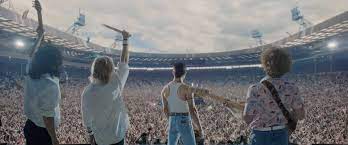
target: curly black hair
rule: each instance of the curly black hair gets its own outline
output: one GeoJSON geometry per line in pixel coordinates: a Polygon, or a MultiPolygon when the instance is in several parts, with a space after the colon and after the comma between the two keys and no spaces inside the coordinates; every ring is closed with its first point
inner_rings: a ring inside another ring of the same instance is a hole
{"type": "Polygon", "coordinates": [[[40,47],[34,56],[32,60],[31,65],[29,70],[29,74],[30,78],[35,79],[40,79],[43,74],[48,74],[51,76],[59,77],[60,73],[60,68],[62,65],[63,60],[62,54],[58,47],[53,45],[45,44],[47,45],[40,46],[40,47]]]}
{"type": "Polygon", "coordinates": [[[175,78],[180,78],[184,75],[186,74],[186,65],[184,63],[180,62],[177,62],[173,64],[173,68],[175,73],[174,74],[175,78]]]}

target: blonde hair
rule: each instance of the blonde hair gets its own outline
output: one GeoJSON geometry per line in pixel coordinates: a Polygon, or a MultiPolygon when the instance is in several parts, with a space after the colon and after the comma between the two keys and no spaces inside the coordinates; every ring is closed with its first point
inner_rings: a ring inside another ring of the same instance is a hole
{"type": "Polygon", "coordinates": [[[271,77],[280,77],[282,76],[286,73],[290,71],[292,64],[292,60],[290,56],[287,51],[278,47],[273,47],[275,46],[271,47],[262,52],[261,57],[261,63],[263,68],[267,75],[268,75],[271,77]]]}
{"type": "Polygon", "coordinates": [[[95,82],[97,80],[101,82],[103,84],[107,84],[109,81],[111,77],[112,72],[114,71],[114,66],[115,68],[113,61],[111,57],[106,56],[96,57],[92,65],[91,69],[91,73],[90,80],[91,82],[95,82]]]}

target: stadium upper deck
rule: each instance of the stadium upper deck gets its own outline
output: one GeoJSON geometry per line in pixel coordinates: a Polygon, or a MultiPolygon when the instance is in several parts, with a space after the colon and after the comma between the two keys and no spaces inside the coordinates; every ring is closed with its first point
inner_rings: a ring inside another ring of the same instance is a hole
{"type": "MultiPolygon", "coordinates": [[[[145,53],[131,52],[131,66],[138,67],[164,67],[168,66],[174,61],[181,61],[185,62],[190,66],[222,66],[259,64],[259,56],[262,49],[274,45],[280,46],[289,50],[296,61],[300,61],[302,60],[320,56],[324,57],[336,53],[343,51],[347,52],[348,46],[348,23],[348,12],[345,12],[307,29],[305,31],[297,33],[272,43],[264,45],[259,47],[232,51],[209,53],[187,54],[175,54],[145,53]],[[332,40],[339,42],[339,47],[334,51],[327,48],[327,43],[332,40]]],[[[1,55],[5,56],[24,57],[18,53],[21,51],[15,49],[14,43],[16,39],[20,38],[31,43],[35,36],[35,32],[34,29],[37,25],[36,21],[29,19],[23,19],[20,15],[2,7],[0,7],[0,47],[1,55]]],[[[49,26],[45,26],[46,35],[45,39],[50,40],[53,44],[61,47],[64,51],[65,60],[71,62],[85,64],[91,62],[94,57],[103,53],[104,53],[105,47],[90,43],[86,45],[83,40],[72,35],[58,30],[49,26]]],[[[118,59],[119,50],[114,50],[110,55],[114,57],[112,58],[118,59]]]]}

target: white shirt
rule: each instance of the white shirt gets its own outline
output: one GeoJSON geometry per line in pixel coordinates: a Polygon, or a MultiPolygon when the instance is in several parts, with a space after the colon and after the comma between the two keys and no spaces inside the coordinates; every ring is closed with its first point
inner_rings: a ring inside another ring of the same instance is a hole
{"type": "Polygon", "coordinates": [[[126,107],[121,96],[124,86],[128,77],[129,71],[128,64],[124,63],[119,63],[117,71],[112,74],[111,78],[109,83],[104,85],[94,82],[88,85],[85,89],[82,95],[82,114],[83,122],[86,127],[91,129],[94,135],[97,144],[102,145],[107,145],[117,143],[124,139],[128,128],[129,121],[128,112],[126,107]]]}
{"type": "MultiPolygon", "coordinates": [[[[43,116],[48,117],[54,117],[54,124],[56,129],[60,123],[60,103],[61,96],[59,82],[59,78],[50,76],[49,74],[45,74],[39,79],[31,79],[29,75],[25,77],[24,96],[24,113],[28,119],[35,123],[37,126],[41,127],[46,128],[43,120],[43,116]]],[[[30,66],[30,62],[26,65],[30,66]]],[[[28,68],[27,71],[28,73],[28,68]]]]}

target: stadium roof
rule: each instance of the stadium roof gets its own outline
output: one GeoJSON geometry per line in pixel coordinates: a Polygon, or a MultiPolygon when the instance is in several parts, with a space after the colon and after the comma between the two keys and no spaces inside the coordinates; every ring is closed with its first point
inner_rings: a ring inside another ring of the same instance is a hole
{"type": "MultiPolygon", "coordinates": [[[[267,48],[272,45],[279,46],[286,48],[292,48],[313,45],[317,42],[330,39],[342,35],[344,39],[348,38],[348,13],[347,11],[309,28],[302,32],[299,32],[290,36],[274,42],[273,43],[253,48],[222,52],[190,54],[171,54],[149,53],[132,52],[130,60],[136,65],[147,64],[155,65],[168,64],[174,61],[182,61],[189,62],[193,65],[206,64],[209,62],[212,65],[239,64],[254,64],[259,62],[258,60],[260,53],[263,48],[267,48]]],[[[45,26],[46,38],[55,44],[63,47],[65,54],[72,62],[82,58],[88,61],[81,61],[84,62],[89,62],[97,55],[94,55],[105,51],[104,47],[91,43],[86,45],[83,40],[70,34],[61,31],[49,26],[45,26]]],[[[4,32],[12,35],[10,37],[18,36],[29,38],[35,38],[36,33],[34,30],[37,26],[37,22],[31,19],[23,19],[20,15],[2,7],[0,7],[0,32],[4,32]]],[[[296,53],[292,55],[297,59],[309,57],[311,55],[322,53],[327,53],[328,50],[323,50],[316,47],[312,49],[296,49],[296,53]]],[[[119,51],[115,49],[112,55],[116,60],[119,56],[119,51]]],[[[3,40],[4,36],[0,35],[0,44],[10,43],[5,39],[3,40]]]]}

